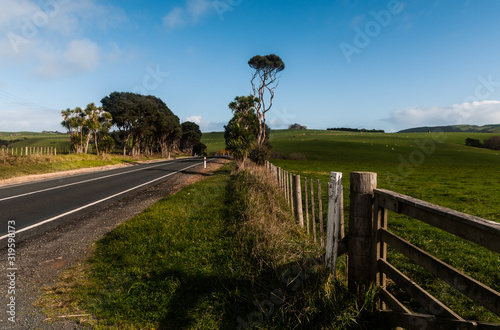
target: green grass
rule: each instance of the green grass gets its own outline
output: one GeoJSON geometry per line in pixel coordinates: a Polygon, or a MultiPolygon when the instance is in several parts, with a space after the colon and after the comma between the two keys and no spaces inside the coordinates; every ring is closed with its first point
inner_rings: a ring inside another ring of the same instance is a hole
{"type": "Polygon", "coordinates": [[[201,142],[207,145],[207,154],[210,154],[212,152],[217,152],[226,149],[224,137],[224,132],[213,132],[211,133],[203,133],[201,142]]]}
{"type": "MultiPolygon", "coordinates": [[[[424,133],[402,134],[350,133],[328,133],[317,131],[298,132],[284,131],[271,135],[272,149],[285,154],[294,152],[306,155],[307,161],[273,160],[274,164],[292,172],[312,178],[319,178],[326,183],[330,171],[343,172],[344,180],[346,215],[348,215],[349,195],[349,174],[353,171],[366,171],[378,173],[378,187],[388,189],[437,204],[494,221],[500,222],[500,195],[497,190],[500,185],[500,153],[496,151],[465,147],[464,142],[467,137],[482,139],[490,138],[493,134],[447,133],[441,136],[424,133]],[[418,144],[426,146],[423,151],[418,144]]],[[[389,214],[389,228],[397,234],[500,292],[500,260],[498,255],[476,245],[455,237],[418,221],[394,214],[389,214]]],[[[500,318],[482,308],[477,308],[471,301],[434,278],[399,254],[390,251],[389,260],[465,318],[500,322],[500,318]]]]}
{"type": "Polygon", "coordinates": [[[352,295],[341,282],[332,283],[331,275],[320,263],[310,258],[319,256],[320,249],[309,242],[302,230],[298,228],[283,197],[263,170],[251,169],[230,175],[231,167],[226,166],[207,179],[187,187],[177,194],[165,198],[138,216],[121,225],[96,244],[94,254],[89,263],[65,274],[60,282],[44,296],[42,305],[58,311],[48,315],[92,313],[94,319],[85,321],[95,328],[133,329],[233,329],[251,325],[265,329],[316,328],[349,329],[376,328],[376,320],[371,312],[376,290],[369,290],[366,296],[352,295]]]}
{"type": "Polygon", "coordinates": [[[177,195],[164,199],[137,217],[121,226],[99,242],[92,264],[91,282],[88,308],[107,324],[134,324],[145,328],[157,327],[175,329],[186,327],[198,328],[202,326],[210,328],[227,321],[232,310],[223,286],[236,284],[242,268],[234,253],[236,241],[229,235],[223,215],[225,207],[223,197],[228,177],[223,171],[201,184],[196,184],[185,189],[177,195]]]}

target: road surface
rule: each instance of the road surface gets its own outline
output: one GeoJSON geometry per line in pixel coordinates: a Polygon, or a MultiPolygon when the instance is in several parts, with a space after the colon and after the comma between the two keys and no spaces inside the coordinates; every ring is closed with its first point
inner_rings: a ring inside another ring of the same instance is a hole
{"type": "Polygon", "coordinates": [[[17,242],[27,237],[32,236],[89,212],[99,209],[112,202],[156,184],[181,171],[187,171],[196,166],[203,166],[203,158],[187,158],[179,160],[142,164],[86,174],[69,176],[38,182],[21,184],[0,188],[0,248],[5,247],[7,242],[9,232],[15,234],[17,242]]]}

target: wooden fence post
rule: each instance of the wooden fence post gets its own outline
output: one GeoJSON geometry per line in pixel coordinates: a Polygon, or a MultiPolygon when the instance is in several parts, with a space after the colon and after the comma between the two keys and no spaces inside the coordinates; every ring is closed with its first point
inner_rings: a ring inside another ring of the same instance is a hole
{"type": "Polygon", "coordinates": [[[287,191],[288,186],[287,173],[284,169],[283,171],[283,189],[287,202],[289,203],[287,191]]]}
{"type": "Polygon", "coordinates": [[[317,241],[316,229],[315,214],[314,192],[314,186],[312,178],[310,184],[310,188],[312,207],[312,224],[313,240],[315,244],[317,241]]]}
{"type": "Polygon", "coordinates": [[[288,174],[288,200],[290,201],[290,205],[292,208],[292,214],[295,214],[295,206],[293,194],[293,174],[289,172],[287,172],[288,174]]]}
{"type": "Polygon", "coordinates": [[[310,234],[309,217],[309,210],[308,191],[308,182],[307,178],[304,178],[305,182],[305,209],[306,215],[305,219],[306,225],[307,234],[309,235],[310,234]]]}
{"type": "Polygon", "coordinates": [[[334,281],[336,278],[336,270],[340,229],[340,216],[341,214],[340,209],[342,194],[341,196],[342,177],[342,173],[336,172],[330,172],[330,180],[328,186],[328,206],[327,227],[326,248],[325,263],[332,271],[334,281]]]}
{"type": "Polygon", "coordinates": [[[285,173],[285,183],[286,187],[285,192],[287,200],[290,206],[291,206],[290,202],[289,187],[289,173],[287,170],[285,173]]]}
{"type": "Polygon", "coordinates": [[[280,174],[281,188],[284,192],[285,190],[285,181],[284,176],[285,178],[285,173],[283,169],[281,167],[280,170],[280,174]]]}
{"type": "Polygon", "coordinates": [[[373,206],[373,191],[377,185],[377,174],[369,172],[352,172],[350,179],[351,192],[350,197],[350,218],[349,223],[348,280],[349,289],[354,292],[358,291],[362,293],[366,290],[372,278],[372,228],[373,206]]]}
{"type": "Polygon", "coordinates": [[[291,204],[295,204],[295,212],[296,220],[299,224],[300,226],[304,227],[304,222],[302,204],[301,184],[301,180],[300,175],[293,175],[294,183],[293,187],[294,197],[294,203],[291,204]]]}
{"type": "Polygon", "coordinates": [[[323,219],[322,200],[321,184],[321,180],[319,178],[318,181],[318,214],[320,230],[319,236],[320,234],[320,239],[321,247],[324,247],[324,236],[323,219]]]}

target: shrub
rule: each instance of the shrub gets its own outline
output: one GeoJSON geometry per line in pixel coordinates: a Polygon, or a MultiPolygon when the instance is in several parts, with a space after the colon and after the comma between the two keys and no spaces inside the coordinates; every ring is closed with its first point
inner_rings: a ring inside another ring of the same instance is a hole
{"type": "Polygon", "coordinates": [[[495,136],[486,141],[485,139],[484,146],[484,147],[489,149],[496,150],[500,150],[500,136],[495,136]]]}
{"type": "Polygon", "coordinates": [[[269,146],[265,145],[256,145],[251,151],[250,155],[250,159],[260,166],[264,165],[266,160],[268,160],[270,155],[270,151],[269,146]]]}
{"type": "Polygon", "coordinates": [[[479,148],[483,147],[483,146],[480,141],[480,140],[469,138],[468,138],[465,140],[466,146],[476,147],[479,148]]]}
{"type": "Polygon", "coordinates": [[[271,151],[270,154],[270,159],[286,159],[286,155],[283,154],[283,153],[276,151],[271,151]]]}
{"type": "Polygon", "coordinates": [[[306,156],[300,153],[290,153],[287,157],[288,160],[306,160],[306,156]]]}

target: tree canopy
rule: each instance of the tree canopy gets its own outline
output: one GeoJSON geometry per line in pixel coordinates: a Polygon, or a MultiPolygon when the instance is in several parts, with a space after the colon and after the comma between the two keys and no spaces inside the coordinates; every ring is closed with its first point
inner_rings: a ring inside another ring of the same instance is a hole
{"type": "Polygon", "coordinates": [[[128,152],[132,155],[136,155],[141,153],[150,154],[155,150],[160,151],[163,156],[178,145],[182,132],[179,119],[167,106],[162,100],[154,96],[146,96],[138,94],[125,92],[115,92],[105,97],[101,101],[104,109],[112,115],[112,122],[120,131],[121,142],[124,154],[128,152]]]}

